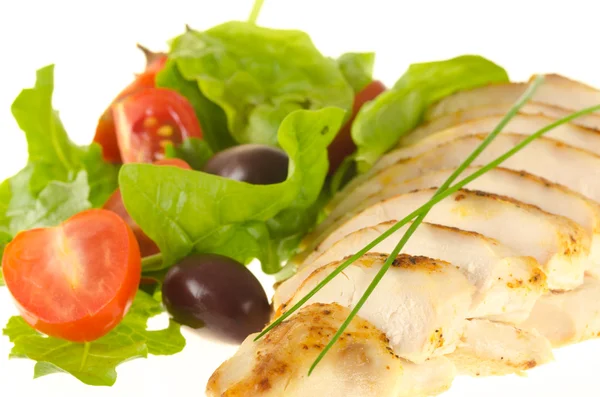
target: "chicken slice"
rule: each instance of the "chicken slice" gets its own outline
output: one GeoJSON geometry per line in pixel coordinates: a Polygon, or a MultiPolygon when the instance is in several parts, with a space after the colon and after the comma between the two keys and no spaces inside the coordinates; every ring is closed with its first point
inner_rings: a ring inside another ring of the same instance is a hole
{"type": "Polygon", "coordinates": [[[552,346],[549,341],[535,330],[523,330],[510,325],[484,320],[468,320],[460,344],[454,352],[446,356],[456,365],[458,373],[473,376],[487,376],[504,375],[524,371],[549,362],[553,360],[552,346]]]}
{"type": "MultiPolygon", "coordinates": [[[[532,307],[540,296],[547,291],[546,278],[539,268],[536,260],[531,257],[519,256],[495,240],[476,233],[439,225],[423,223],[414,233],[402,252],[411,255],[421,255],[446,261],[457,267],[476,289],[467,318],[482,317],[513,323],[522,322],[528,317],[532,307]]],[[[365,246],[391,227],[395,222],[387,222],[371,227],[363,228],[344,237],[320,255],[311,255],[298,269],[295,275],[281,284],[275,291],[273,306],[277,309],[281,303],[289,300],[305,279],[313,273],[316,269],[354,254],[358,247],[365,246]]],[[[409,226],[407,225],[373,248],[372,252],[390,254],[409,226]]]]}
{"type": "MultiPolygon", "coordinates": [[[[486,106],[479,106],[463,110],[452,114],[448,114],[424,123],[408,134],[400,138],[397,147],[403,147],[415,144],[422,139],[438,132],[456,127],[463,124],[474,127],[479,127],[484,123],[499,123],[513,105],[513,103],[500,103],[486,106]]],[[[514,117],[503,130],[513,131],[515,120],[522,120],[516,122],[522,129],[525,125],[521,121],[527,119],[536,124],[529,124],[530,127],[538,129],[572,113],[571,111],[533,102],[528,102],[519,111],[518,115],[514,117]]],[[[561,135],[572,132],[578,135],[582,133],[592,133],[599,130],[577,124],[579,119],[575,119],[569,123],[560,126],[547,134],[556,134],[559,130],[561,135]]]]}
{"type": "MultiPolygon", "coordinates": [[[[574,221],[583,227],[591,239],[591,247],[587,271],[594,275],[600,275],[600,205],[596,202],[585,197],[567,188],[523,171],[519,172],[499,167],[488,172],[469,184],[468,188],[506,196],[537,206],[547,212],[563,216],[574,221]]],[[[454,169],[443,169],[429,172],[410,180],[400,181],[401,175],[392,182],[382,187],[376,193],[370,196],[366,196],[360,191],[346,197],[330,214],[320,227],[324,229],[343,216],[350,213],[354,213],[378,202],[396,195],[422,189],[441,186],[454,171],[454,169]]],[[[479,167],[469,167],[459,180],[481,168],[479,167]]],[[[379,181],[373,181],[373,184],[380,185],[379,181]]]]}
{"type": "MultiPolygon", "coordinates": [[[[444,130],[438,131],[428,136],[419,136],[421,132],[417,131],[409,135],[414,139],[410,145],[401,147],[386,154],[379,160],[369,172],[373,173],[399,161],[403,159],[414,157],[441,144],[463,136],[491,133],[499,123],[503,116],[497,116],[474,120],[444,130]]],[[[573,147],[587,150],[596,154],[600,154],[600,131],[578,127],[570,124],[565,124],[549,131],[545,136],[567,144],[573,147]]],[[[525,115],[517,115],[502,129],[502,133],[510,133],[526,135],[531,135],[554,121],[554,120],[541,116],[525,115]]]]}
{"type": "MultiPolygon", "coordinates": [[[[538,138],[509,159],[502,163],[502,167],[519,171],[525,171],[562,185],[595,201],[600,202],[600,186],[597,182],[600,177],[600,157],[587,151],[574,148],[549,138],[538,138]]],[[[380,171],[365,181],[349,185],[336,195],[328,206],[330,213],[353,194],[365,197],[376,194],[387,185],[415,178],[431,171],[445,169],[456,169],[474,150],[487,135],[473,135],[455,139],[413,158],[403,160],[380,171]]],[[[524,135],[512,134],[500,134],[475,160],[472,166],[482,166],[502,155],[524,139],[524,135]]],[[[323,222],[311,236],[322,231],[327,222],[323,222]]]]}
{"type": "Polygon", "coordinates": [[[332,348],[309,378],[307,373],[313,361],[349,314],[349,309],[336,304],[321,304],[317,303],[302,309],[257,342],[252,341],[256,334],[248,336],[234,356],[222,364],[212,375],[207,386],[207,397],[313,397],[317,396],[340,397],[422,397],[441,393],[449,388],[455,376],[455,369],[452,363],[443,356],[418,365],[402,360],[393,354],[384,334],[367,321],[355,316],[344,335],[332,348]]]}
{"type": "MultiPolygon", "coordinates": [[[[567,218],[547,213],[534,206],[506,197],[478,191],[470,191],[464,189],[451,195],[434,206],[425,219],[429,222],[476,232],[495,239],[514,250],[517,254],[531,256],[535,258],[546,275],[549,288],[562,290],[575,288],[582,283],[585,269],[589,268],[590,238],[581,226],[567,218]]],[[[392,197],[378,202],[356,214],[349,214],[333,224],[318,238],[311,243],[319,254],[327,250],[337,241],[356,230],[388,221],[401,219],[428,202],[437,189],[425,189],[392,197]]]]}
{"type": "MultiPolygon", "coordinates": [[[[395,259],[393,264],[359,312],[360,316],[385,333],[395,354],[416,363],[421,363],[430,358],[446,354],[453,351],[463,331],[465,319],[472,302],[471,298],[475,289],[456,267],[446,262],[420,256],[412,256],[401,254],[395,259]]],[[[369,253],[356,261],[314,295],[307,303],[337,303],[346,307],[353,308],[385,261],[388,256],[384,254],[369,253]]],[[[276,316],[278,316],[302,298],[337,267],[342,262],[334,262],[318,269],[305,279],[290,301],[282,305],[276,316]]]]}
{"type": "Polygon", "coordinates": [[[584,284],[574,290],[562,292],[554,291],[540,298],[534,307],[528,320],[519,326],[525,329],[535,329],[548,338],[554,347],[575,343],[600,336],[600,280],[592,277],[586,276],[584,284]]]}
{"type": "MultiPolygon", "coordinates": [[[[432,120],[448,114],[453,114],[470,108],[486,106],[504,103],[514,104],[527,88],[529,84],[523,83],[507,83],[505,84],[494,84],[460,92],[446,97],[430,108],[425,116],[425,120],[432,120]]],[[[545,75],[545,81],[537,90],[531,100],[537,103],[566,110],[571,112],[600,104],[600,92],[594,88],[558,75],[545,75]]],[[[578,119],[579,124],[589,128],[600,129],[600,116],[598,112],[578,119]]]]}

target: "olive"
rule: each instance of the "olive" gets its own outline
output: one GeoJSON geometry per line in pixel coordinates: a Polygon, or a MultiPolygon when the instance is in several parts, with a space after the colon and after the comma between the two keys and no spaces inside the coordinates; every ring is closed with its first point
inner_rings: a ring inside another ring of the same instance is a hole
{"type": "Polygon", "coordinates": [[[255,144],[245,144],[230,148],[216,154],[210,158],[203,168],[204,172],[217,175],[231,179],[258,185],[265,185],[283,182],[287,177],[289,161],[288,157],[285,152],[277,148],[271,146],[255,144]]]}
{"type": "Polygon", "coordinates": [[[247,268],[237,261],[224,256],[213,254],[193,254],[171,268],[166,274],[162,289],[163,302],[169,312],[177,322],[195,328],[204,326],[224,338],[236,342],[241,342],[250,334],[261,330],[270,319],[270,306],[265,292],[258,280],[247,268]]]}

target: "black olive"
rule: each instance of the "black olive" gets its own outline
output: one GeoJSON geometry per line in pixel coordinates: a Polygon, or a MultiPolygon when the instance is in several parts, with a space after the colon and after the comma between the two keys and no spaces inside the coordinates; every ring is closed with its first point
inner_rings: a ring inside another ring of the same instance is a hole
{"type": "Polygon", "coordinates": [[[216,154],[205,164],[203,171],[207,173],[218,175],[231,179],[258,185],[265,185],[283,182],[287,177],[289,163],[289,159],[285,152],[277,148],[271,146],[255,144],[246,144],[230,148],[216,154]]]}
{"type": "Polygon", "coordinates": [[[238,262],[224,256],[211,254],[198,254],[189,256],[171,268],[166,275],[162,289],[163,301],[168,311],[177,322],[195,328],[204,326],[227,339],[240,343],[250,334],[261,330],[270,319],[270,306],[265,292],[256,277],[244,266],[238,262]]]}

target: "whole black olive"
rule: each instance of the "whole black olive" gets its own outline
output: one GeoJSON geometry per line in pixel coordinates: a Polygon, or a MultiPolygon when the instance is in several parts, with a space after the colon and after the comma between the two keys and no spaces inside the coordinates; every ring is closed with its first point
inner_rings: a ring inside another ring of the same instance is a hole
{"type": "Polygon", "coordinates": [[[277,148],[271,146],[255,144],[245,144],[230,148],[216,154],[207,162],[203,168],[204,172],[221,176],[231,179],[258,185],[265,185],[279,183],[283,181],[287,178],[289,159],[285,152],[277,148]]]}
{"type": "Polygon", "coordinates": [[[265,292],[256,277],[244,266],[236,261],[224,256],[212,254],[196,254],[186,258],[171,268],[166,275],[162,289],[163,302],[169,312],[177,322],[195,328],[204,326],[227,339],[240,343],[250,334],[261,330],[270,319],[270,306],[265,292]]]}

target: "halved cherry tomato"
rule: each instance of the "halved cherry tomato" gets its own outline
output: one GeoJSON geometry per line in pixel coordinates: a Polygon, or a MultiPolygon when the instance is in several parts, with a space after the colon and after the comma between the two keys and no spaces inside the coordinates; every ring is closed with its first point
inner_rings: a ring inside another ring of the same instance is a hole
{"type": "Polygon", "coordinates": [[[37,330],[48,335],[76,342],[92,341],[106,334],[120,322],[129,308],[137,291],[141,275],[141,259],[138,245],[132,231],[123,219],[112,212],[100,209],[93,209],[78,213],[57,227],[32,229],[17,234],[13,241],[5,247],[2,263],[5,282],[24,320],[37,330]]]}
{"type": "Polygon", "coordinates": [[[338,133],[328,148],[329,168],[329,175],[333,174],[345,158],[351,154],[356,150],[356,146],[351,137],[351,126],[359,110],[365,103],[374,99],[379,95],[387,90],[382,82],[375,80],[370,83],[355,96],[351,117],[338,133]]]}
{"type": "MultiPolygon", "coordinates": [[[[120,216],[126,222],[133,232],[138,242],[140,250],[141,256],[144,257],[156,254],[160,252],[158,246],[148,237],[131,217],[128,213],[123,203],[122,197],[119,189],[117,189],[104,205],[103,208],[113,212],[120,216]]],[[[174,159],[164,159],[154,162],[155,165],[169,165],[191,170],[192,169],[187,162],[176,158],[174,159]]]]}
{"type": "Polygon", "coordinates": [[[176,145],[181,143],[184,139],[191,137],[201,138],[202,134],[199,122],[193,108],[186,98],[175,91],[164,88],[148,88],[132,94],[117,103],[112,107],[121,159],[124,163],[137,162],[149,163],[163,158],[165,145],[172,143],[176,145]]]}
{"type": "Polygon", "coordinates": [[[154,53],[139,45],[138,46],[144,53],[146,57],[146,68],[144,72],[136,76],[136,79],[121,92],[104,112],[100,118],[98,123],[93,141],[99,143],[103,150],[103,156],[106,161],[117,163],[121,163],[121,157],[118,145],[113,117],[111,108],[114,103],[126,97],[131,94],[146,88],[150,88],[155,87],[155,81],[157,73],[164,68],[167,59],[167,55],[163,53],[154,53]]]}

